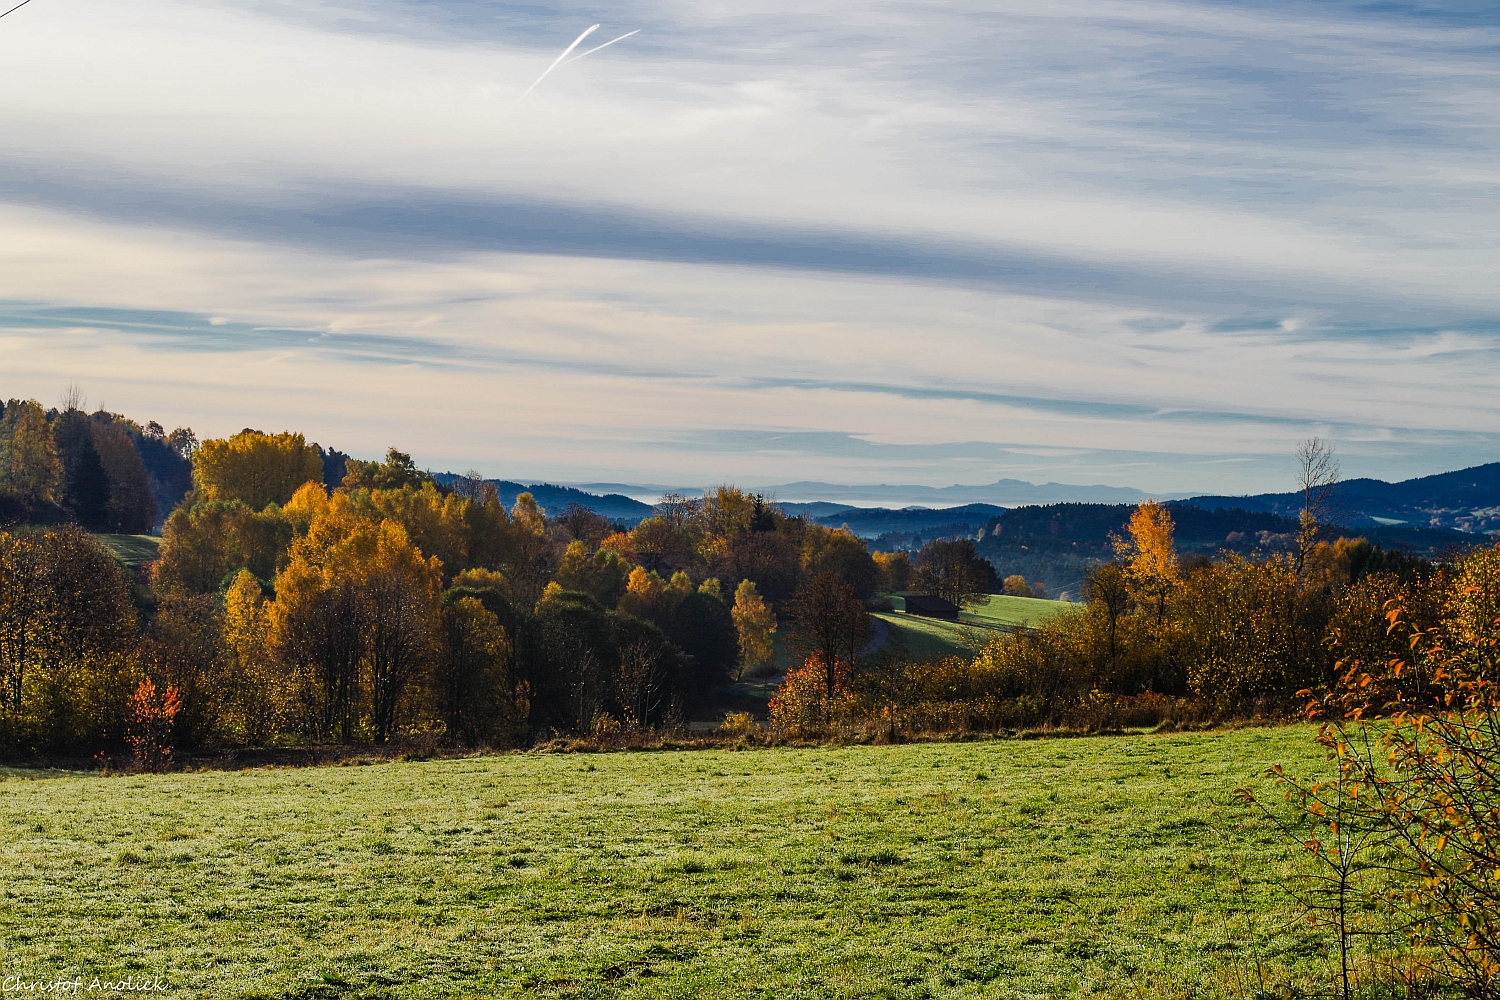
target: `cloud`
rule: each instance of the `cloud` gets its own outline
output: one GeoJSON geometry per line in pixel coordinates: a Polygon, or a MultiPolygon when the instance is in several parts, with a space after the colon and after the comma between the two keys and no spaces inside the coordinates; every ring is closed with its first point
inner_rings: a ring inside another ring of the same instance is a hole
{"type": "Polygon", "coordinates": [[[31,5],[0,34],[0,132],[0,357],[9,393],[52,396],[71,380],[120,407],[209,429],[284,422],[373,453],[397,443],[431,462],[554,478],[689,481],[699,473],[823,479],[823,462],[868,481],[893,464],[928,482],[981,481],[1022,466],[1041,478],[1113,468],[1145,490],[1279,488],[1283,457],[1300,435],[1324,431],[1344,446],[1350,471],[1409,475],[1497,458],[1492,377],[1500,344],[1500,290],[1493,282],[1500,22],[1490,7],[1342,2],[961,4],[644,5],[630,14],[641,34],[549,78],[512,116],[503,113],[570,37],[611,12],[572,5],[347,0],[338,5],[81,0],[64,8],[31,5]],[[757,434],[797,445],[768,450],[757,434]]]}

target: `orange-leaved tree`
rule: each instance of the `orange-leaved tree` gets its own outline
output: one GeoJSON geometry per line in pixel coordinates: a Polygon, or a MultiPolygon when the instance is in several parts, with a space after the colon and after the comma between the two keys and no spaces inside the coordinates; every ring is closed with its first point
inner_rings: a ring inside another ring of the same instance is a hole
{"type": "Polygon", "coordinates": [[[1279,766],[1272,769],[1315,832],[1296,835],[1325,870],[1342,954],[1342,992],[1351,994],[1349,951],[1358,928],[1349,922],[1354,915],[1377,916],[1387,939],[1406,935],[1415,947],[1407,957],[1431,979],[1464,997],[1500,996],[1500,776],[1495,769],[1500,743],[1500,547],[1486,547],[1461,557],[1453,568],[1440,621],[1424,628],[1425,609],[1413,608],[1412,594],[1399,590],[1386,606],[1392,646],[1369,660],[1353,657],[1340,662],[1340,681],[1308,710],[1324,720],[1316,737],[1334,770],[1331,779],[1311,783],[1292,780],[1279,766]]]}
{"type": "Polygon", "coordinates": [[[1128,537],[1115,536],[1113,542],[1117,555],[1125,564],[1128,581],[1137,602],[1152,609],[1158,625],[1165,619],[1168,599],[1182,577],[1174,542],[1175,524],[1168,507],[1148,498],[1134,510],[1126,527],[1128,537]]]}

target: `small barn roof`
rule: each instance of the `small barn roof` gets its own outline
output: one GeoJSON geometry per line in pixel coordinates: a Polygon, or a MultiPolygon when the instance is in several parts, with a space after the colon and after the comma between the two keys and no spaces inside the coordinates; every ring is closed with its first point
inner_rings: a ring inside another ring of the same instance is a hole
{"type": "Polygon", "coordinates": [[[955,616],[959,613],[959,607],[943,598],[927,595],[908,595],[905,599],[906,609],[908,613],[930,616],[940,616],[944,617],[955,616]]]}

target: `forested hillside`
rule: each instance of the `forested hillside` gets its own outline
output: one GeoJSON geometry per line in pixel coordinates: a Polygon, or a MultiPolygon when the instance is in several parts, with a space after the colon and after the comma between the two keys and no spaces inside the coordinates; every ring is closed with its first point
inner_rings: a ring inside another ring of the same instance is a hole
{"type": "MultiPolygon", "coordinates": [[[[1445,621],[1491,584],[1494,554],[1446,547],[1474,536],[1401,526],[1376,528],[1405,550],[1349,534],[1309,513],[1294,522],[1273,513],[1154,504],[1023,507],[994,514],[978,529],[908,545],[871,545],[851,530],[792,515],[764,497],[725,485],[694,498],[670,494],[631,523],[602,516],[579,491],[549,487],[564,506],[548,510],[527,490],[506,498],[495,480],[427,473],[396,448],[369,462],[307,442],[300,433],[250,430],[208,441],[113,414],[11,401],[0,416],[0,481],[8,522],[0,536],[0,748],[11,754],[64,753],[135,746],[138,761],[158,767],[172,748],[427,739],[462,745],[524,745],[560,732],[603,740],[680,730],[690,717],[712,718],[732,680],[784,675],[764,712],[781,737],[1078,723],[1142,705],[1150,718],[1287,710],[1296,691],[1330,683],[1336,656],[1324,640],[1333,631],[1385,651],[1384,607],[1405,599],[1422,621],[1445,621]],[[1079,605],[1017,625],[964,613],[997,592],[1036,599],[1066,588],[1079,605]],[[937,652],[914,645],[913,609],[970,630],[937,652]],[[157,543],[129,537],[158,520],[157,502],[171,502],[157,543]]],[[[914,522],[941,536],[944,518],[991,511],[840,511],[831,516],[874,526],[914,522]]],[[[747,734],[757,722],[743,713],[725,724],[747,734]]]]}
{"type": "MultiPolygon", "coordinates": [[[[1477,533],[1500,533],[1500,462],[1393,483],[1367,478],[1344,480],[1338,484],[1337,497],[1343,522],[1357,528],[1399,525],[1477,533]]],[[[1295,517],[1305,498],[1298,492],[1237,497],[1199,496],[1182,503],[1210,509],[1228,507],[1269,512],[1295,517]]]]}
{"type": "MultiPolygon", "coordinates": [[[[1052,593],[1066,592],[1075,598],[1089,569],[1115,557],[1114,539],[1122,536],[1134,509],[1132,505],[1062,504],[1050,506],[1014,508],[990,520],[981,528],[977,542],[978,551],[994,564],[999,575],[1022,574],[1029,580],[1042,580],[1052,593]]],[[[1176,524],[1175,544],[1181,555],[1208,558],[1225,551],[1245,556],[1289,551],[1295,546],[1299,530],[1298,520],[1269,512],[1238,509],[1207,509],[1185,502],[1167,503],[1176,524]]],[[[1326,528],[1332,537],[1362,537],[1381,547],[1424,557],[1436,557],[1449,547],[1468,548],[1476,538],[1451,530],[1402,526],[1373,526],[1356,530],[1333,525],[1326,528]]]]}
{"type": "Polygon", "coordinates": [[[143,426],[123,416],[101,410],[88,415],[75,405],[47,411],[33,401],[11,400],[0,407],[0,527],[16,523],[76,523],[90,531],[147,533],[180,501],[190,486],[189,456],[197,443],[191,429],[179,428],[167,434],[155,421],[143,426]]]}

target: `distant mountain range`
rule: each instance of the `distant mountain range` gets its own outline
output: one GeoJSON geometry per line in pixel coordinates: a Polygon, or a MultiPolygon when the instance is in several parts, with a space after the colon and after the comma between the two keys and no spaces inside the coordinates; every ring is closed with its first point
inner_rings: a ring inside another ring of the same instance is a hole
{"type": "MultiPolygon", "coordinates": [[[[600,495],[572,487],[542,483],[529,485],[503,480],[486,480],[497,488],[501,502],[507,507],[511,507],[522,492],[530,493],[540,506],[550,515],[561,514],[571,502],[612,520],[632,525],[651,515],[653,507],[628,496],[612,493],[600,495]]],[[[433,476],[438,482],[446,484],[462,477],[449,473],[441,473],[433,476]]]]}
{"type": "Polygon", "coordinates": [[[988,504],[973,504],[944,508],[915,507],[900,509],[850,507],[816,513],[798,508],[836,507],[832,504],[779,504],[788,514],[800,514],[829,527],[846,526],[855,534],[866,539],[901,533],[910,533],[927,537],[941,537],[974,534],[977,529],[1005,512],[1005,507],[988,504]]]}
{"type": "MultiPolygon", "coordinates": [[[[1500,463],[1490,463],[1472,468],[1393,483],[1366,478],[1342,481],[1338,486],[1336,500],[1340,521],[1349,527],[1400,526],[1441,528],[1469,533],[1500,534],[1500,463]]],[[[1300,493],[1272,493],[1249,496],[1195,496],[1181,502],[1206,509],[1231,508],[1295,517],[1303,505],[1300,493]]]]}
{"type": "MultiPolygon", "coordinates": [[[[1036,484],[1004,478],[988,486],[851,486],[807,481],[757,489],[777,499],[785,512],[836,527],[844,524],[866,539],[907,532],[913,539],[975,533],[1009,508],[1078,504],[1135,505],[1149,494],[1127,487],[1036,484]],[[886,506],[867,506],[883,499],[886,506]]],[[[1500,534],[1500,462],[1391,484],[1370,478],[1342,481],[1337,492],[1341,524],[1354,529],[1438,529],[1474,534],[1500,534]]],[[[507,506],[522,492],[530,492],[544,508],[555,514],[573,502],[619,522],[633,524],[651,514],[653,503],[667,491],[698,497],[703,489],[607,483],[573,485],[535,484],[493,480],[507,506]]],[[[1157,499],[1208,510],[1235,510],[1295,518],[1303,500],[1297,493],[1271,493],[1248,496],[1161,494],[1157,499]]],[[[452,474],[442,474],[439,481],[452,481],[452,474]]]]}
{"type": "MultiPolygon", "coordinates": [[[[1083,486],[1054,483],[1038,485],[1015,479],[1002,479],[990,485],[934,487],[915,485],[845,485],[814,481],[803,481],[753,488],[757,492],[773,498],[784,508],[802,507],[817,503],[828,503],[851,507],[898,508],[912,506],[947,508],[972,504],[988,504],[1005,507],[1066,502],[1137,503],[1149,495],[1133,488],[1098,485],[1083,486]]],[[[663,493],[674,492],[689,496],[703,495],[704,487],[668,487],[652,485],[613,483],[575,483],[569,485],[590,492],[612,492],[642,500],[653,501],[663,493]]],[[[1189,496],[1185,494],[1154,495],[1159,499],[1174,499],[1189,496]]]]}
{"type": "MultiPolygon", "coordinates": [[[[845,502],[858,507],[874,503],[891,507],[923,506],[948,508],[974,504],[984,504],[1006,507],[1074,502],[1083,503],[1138,503],[1149,495],[1134,488],[1099,485],[1084,486],[1053,483],[1038,485],[1015,479],[1002,479],[988,485],[935,487],[907,485],[843,485],[806,481],[783,484],[758,490],[783,501],[822,501],[845,502]]],[[[1157,499],[1173,499],[1187,494],[1174,494],[1167,496],[1158,495],[1157,499]]]]}

